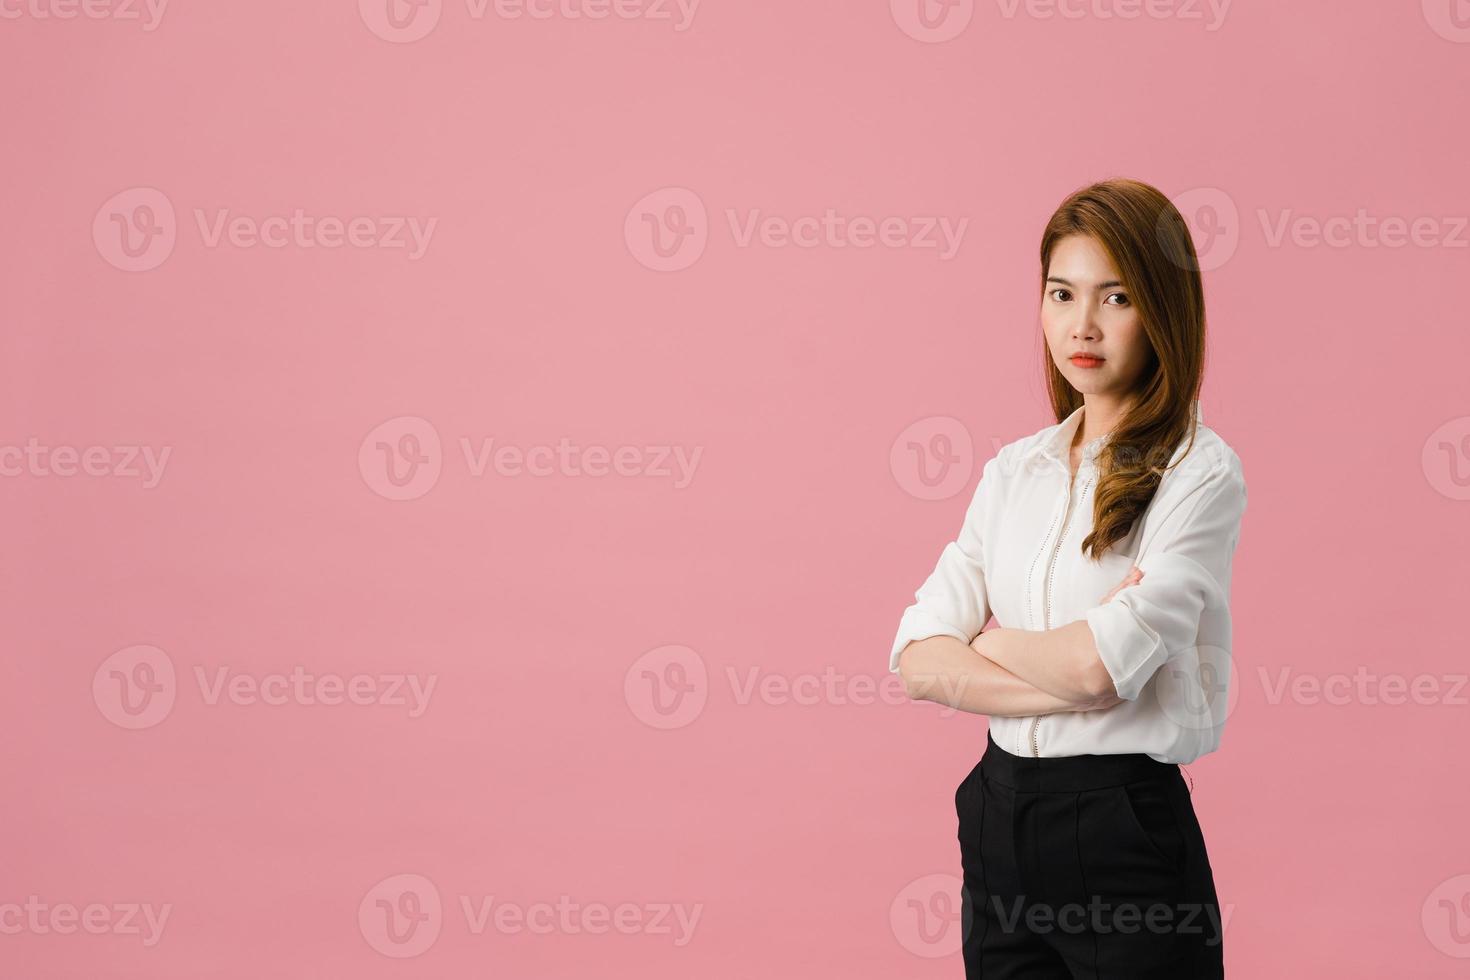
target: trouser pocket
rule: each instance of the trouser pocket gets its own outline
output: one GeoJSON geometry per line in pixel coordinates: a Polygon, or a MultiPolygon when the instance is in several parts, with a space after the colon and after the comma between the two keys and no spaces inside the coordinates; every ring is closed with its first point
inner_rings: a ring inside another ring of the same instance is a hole
{"type": "Polygon", "coordinates": [[[1171,796],[1173,787],[1164,778],[1124,784],[1113,789],[1126,838],[1131,837],[1131,845],[1139,854],[1146,854],[1174,872],[1183,871],[1187,862],[1189,849],[1187,840],[1179,823],[1171,796]]]}
{"type": "Polygon", "coordinates": [[[954,796],[957,813],[964,803],[967,789],[974,781],[978,779],[981,764],[977,762],[976,764],[967,774],[956,789],[954,796]]]}

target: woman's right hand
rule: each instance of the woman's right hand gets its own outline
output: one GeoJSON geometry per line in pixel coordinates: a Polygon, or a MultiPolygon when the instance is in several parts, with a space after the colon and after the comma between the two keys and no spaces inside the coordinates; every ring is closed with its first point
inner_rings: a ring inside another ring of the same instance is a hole
{"type": "Polygon", "coordinates": [[[1114,694],[1108,694],[1083,702],[1074,702],[1069,710],[1076,712],[1081,712],[1107,709],[1122,703],[1124,699],[1114,694]]]}

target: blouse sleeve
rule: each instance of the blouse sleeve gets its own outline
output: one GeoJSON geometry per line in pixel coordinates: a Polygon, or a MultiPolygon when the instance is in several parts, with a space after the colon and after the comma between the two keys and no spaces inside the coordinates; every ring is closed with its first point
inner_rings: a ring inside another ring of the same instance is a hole
{"type": "Polygon", "coordinates": [[[1217,608],[1228,617],[1231,567],[1246,502],[1246,486],[1236,457],[1215,465],[1168,508],[1160,524],[1147,528],[1137,565],[1145,573],[1140,583],[1119,590],[1109,602],[1092,607],[1085,613],[1100,657],[1122,699],[1135,700],[1155,670],[1196,644],[1201,617],[1207,607],[1217,608]]]}
{"type": "Polygon", "coordinates": [[[981,533],[984,509],[996,477],[993,457],[985,466],[956,538],[944,546],[935,568],[915,594],[915,601],[903,612],[890,655],[889,672],[898,672],[901,651],[912,641],[938,635],[947,635],[968,643],[978,635],[992,614],[986,585],[981,533]]]}

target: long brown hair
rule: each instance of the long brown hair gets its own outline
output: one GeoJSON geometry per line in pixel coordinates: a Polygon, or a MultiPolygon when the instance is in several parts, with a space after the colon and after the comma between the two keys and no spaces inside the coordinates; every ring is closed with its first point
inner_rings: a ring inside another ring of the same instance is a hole
{"type": "MultiPolygon", "coordinates": [[[[1040,250],[1043,297],[1052,251],[1059,240],[1076,233],[1093,237],[1112,259],[1131,303],[1137,308],[1151,351],[1131,408],[1120,418],[1098,454],[1099,479],[1094,500],[1094,529],[1083,541],[1082,550],[1096,561],[1117,541],[1127,535],[1151,501],[1176,449],[1187,435],[1192,449],[1194,436],[1194,407],[1203,377],[1205,345],[1205,312],[1198,258],[1187,224],[1170,200],[1155,187],[1132,179],[1112,178],[1076,191],[1057,208],[1045,227],[1040,250]]],[[[1049,397],[1058,423],[1083,404],[1083,397],[1059,371],[1043,343],[1043,359],[1049,397]]]]}

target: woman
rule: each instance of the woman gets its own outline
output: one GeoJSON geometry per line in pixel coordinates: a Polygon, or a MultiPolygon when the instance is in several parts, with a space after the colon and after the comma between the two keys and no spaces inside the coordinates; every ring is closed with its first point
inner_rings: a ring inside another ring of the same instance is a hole
{"type": "Polygon", "coordinates": [[[1179,766],[1219,747],[1228,695],[1231,563],[1247,498],[1239,457],[1201,421],[1196,400],[1203,374],[1205,317],[1197,257],[1185,222],[1163,193],[1138,181],[1114,179],[1085,188],[1064,201],[1046,225],[1041,244],[1041,316],[1049,397],[1058,423],[1007,445],[987,462],[959,533],[902,616],[889,667],[901,673],[910,696],[991,716],[984,755],[955,792],[963,872],[964,961],[968,978],[1201,978],[1222,976],[1222,922],[1205,843],[1179,766]],[[1001,627],[980,632],[993,614],[1001,627]]]}

